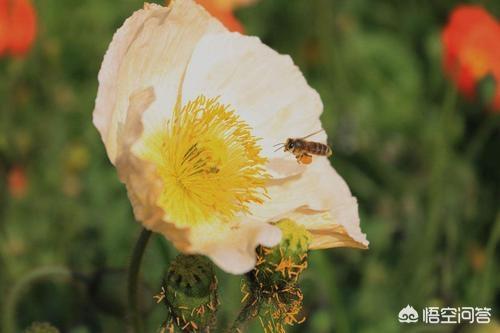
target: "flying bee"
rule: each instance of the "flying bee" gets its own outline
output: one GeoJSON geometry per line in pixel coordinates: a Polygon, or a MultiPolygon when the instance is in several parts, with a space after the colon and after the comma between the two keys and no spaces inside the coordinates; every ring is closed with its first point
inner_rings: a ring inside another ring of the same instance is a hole
{"type": "Polygon", "coordinates": [[[332,155],[332,151],[330,147],[326,144],[310,141],[306,141],[306,139],[323,131],[322,129],[301,138],[288,138],[284,143],[280,143],[274,146],[279,146],[275,151],[279,151],[283,147],[285,152],[290,152],[295,155],[298,163],[303,164],[310,164],[312,161],[312,156],[315,155],[320,156],[324,156],[328,157],[332,155]]]}

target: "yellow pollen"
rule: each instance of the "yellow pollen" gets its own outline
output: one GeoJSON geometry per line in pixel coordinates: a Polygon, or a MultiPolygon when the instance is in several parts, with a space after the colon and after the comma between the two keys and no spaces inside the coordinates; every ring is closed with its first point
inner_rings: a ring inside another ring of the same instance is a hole
{"type": "Polygon", "coordinates": [[[247,213],[249,203],[262,203],[266,195],[265,184],[268,178],[264,166],[266,159],[260,156],[260,149],[257,138],[252,136],[250,127],[227,105],[220,104],[218,97],[214,98],[199,96],[181,108],[176,107],[171,118],[166,127],[145,145],[150,149],[162,150],[151,154],[158,157],[153,159],[164,185],[158,203],[165,211],[169,219],[180,226],[207,223],[218,220],[227,221],[239,213],[247,213]]]}

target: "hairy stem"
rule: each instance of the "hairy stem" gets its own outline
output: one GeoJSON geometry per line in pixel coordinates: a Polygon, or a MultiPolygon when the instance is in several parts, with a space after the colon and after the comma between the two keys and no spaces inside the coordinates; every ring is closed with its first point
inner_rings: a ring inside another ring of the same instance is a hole
{"type": "Polygon", "coordinates": [[[139,333],[143,332],[143,325],[139,311],[138,298],[137,292],[140,269],[143,255],[149,239],[151,235],[151,231],[143,228],[134,248],[129,266],[128,279],[128,316],[134,332],[139,333]]]}

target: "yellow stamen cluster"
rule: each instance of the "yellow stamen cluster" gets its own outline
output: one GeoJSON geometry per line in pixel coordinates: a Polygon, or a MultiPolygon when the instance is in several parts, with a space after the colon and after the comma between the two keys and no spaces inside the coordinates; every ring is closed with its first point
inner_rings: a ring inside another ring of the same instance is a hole
{"type": "Polygon", "coordinates": [[[216,220],[227,220],[233,217],[236,213],[247,212],[249,203],[262,203],[266,195],[265,184],[268,178],[264,166],[266,159],[260,156],[260,149],[256,138],[252,136],[251,129],[228,105],[221,104],[218,97],[210,98],[199,96],[182,107],[176,107],[172,117],[163,130],[147,139],[146,145],[151,152],[145,157],[154,162],[163,181],[164,189],[159,199],[159,204],[168,215],[169,219],[179,225],[189,225],[216,220]]]}

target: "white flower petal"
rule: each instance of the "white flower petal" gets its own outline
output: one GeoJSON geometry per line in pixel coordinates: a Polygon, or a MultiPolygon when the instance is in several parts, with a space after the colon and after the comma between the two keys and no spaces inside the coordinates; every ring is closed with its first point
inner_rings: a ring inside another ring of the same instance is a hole
{"type": "Polygon", "coordinates": [[[193,227],[191,230],[191,246],[187,252],[207,255],[215,264],[228,273],[237,274],[242,274],[248,272],[254,267],[256,260],[256,247],[259,245],[270,247],[277,245],[281,239],[281,231],[278,227],[265,223],[254,220],[242,218],[240,221],[235,221],[230,224],[225,223],[207,224],[193,227]]]}
{"type": "Polygon", "coordinates": [[[276,221],[282,218],[290,218],[303,225],[312,232],[315,237],[313,248],[344,246],[365,247],[369,244],[365,236],[361,231],[359,225],[360,221],[358,211],[357,199],[352,195],[346,183],[337,173],[325,157],[313,157],[313,161],[302,174],[284,179],[272,180],[268,187],[269,200],[262,205],[254,205],[251,209],[252,217],[264,220],[276,221]]]}
{"type": "MultiPolygon", "coordinates": [[[[299,173],[304,170],[289,153],[275,152],[273,145],[284,141],[289,137],[302,137],[322,128],[319,118],[322,111],[322,104],[319,96],[315,90],[309,87],[302,74],[289,56],[279,54],[261,42],[258,38],[243,36],[237,33],[206,34],[196,46],[187,70],[182,92],[183,101],[188,101],[201,94],[211,97],[220,95],[221,103],[231,104],[241,118],[251,126],[255,136],[262,138],[260,142],[263,149],[263,155],[269,158],[268,170],[275,177],[284,177],[299,173]]],[[[327,135],[323,132],[314,137],[315,141],[324,142],[327,135]]]]}
{"type": "Polygon", "coordinates": [[[270,181],[267,187],[270,200],[268,200],[262,205],[253,205],[251,209],[251,214],[263,220],[275,220],[280,218],[290,212],[300,208],[306,208],[319,211],[326,211],[342,205],[347,202],[351,202],[353,197],[345,181],[340,177],[325,157],[314,156],[311,164],[305,167],[305,171],[301,174],[284,179],[275,179],[270,181]]]}
{"type": "Polygon", "coordinates": [[[99,75],[99,86],[93,118],[105,144],[110,160],[114,163],[117,157],[119,131],[126,117],[130,95],[134,92],[151,86],[155,88],[156,99],[142,118],[147,131],[149,126],[159,126],[171,113],[176,102],[183,74],[195,46],[204,34],[215,32],[225,31],[222,25],[205,11],[201,6],[197,5],[191,0],[174,1],[168,8],[152,4],[145,4],[144,9],[135,12],[116,33],[105,56],[99,75]]]}
{"type": "Polygon", "coordinates": [[[355,197],[350,203],[341,207],[337,207],[333,210],[328,212],[321,212],[305,209],[300,209],[286,216],[287,218],[291,219],[297,223],[302,225],[312,234],[312,240],[309,246],[311,250],[318,249],[322,249],[340,247],[352,247],[356,248],[367,249],[369,244],[365,234],[361,232],[359,224],[358,209],[355,197]]]}

